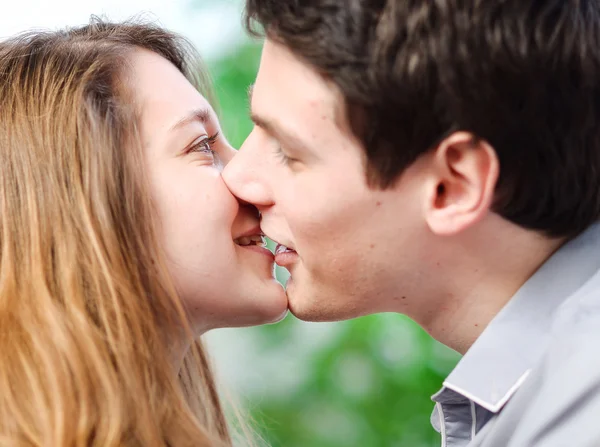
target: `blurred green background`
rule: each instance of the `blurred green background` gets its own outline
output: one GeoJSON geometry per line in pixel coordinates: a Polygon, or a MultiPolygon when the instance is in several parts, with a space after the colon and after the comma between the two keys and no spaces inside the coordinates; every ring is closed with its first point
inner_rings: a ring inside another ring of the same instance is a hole
{"type": "MultiPolygon", "coordinates": [[[[306,324],[290,315],[279,324],[233,331],[228,339],[235,344],[237,336],[253,341],[244,348],[245,356],[233,358],[228,367],[242,374],[255,370],[261,371],[253,378],[242,379],[235,391],[243,394],[254,421],[254,427],[270,446],[355,447],[378,446],[427,447],[440,445],[439,434],[432,429],[429,420],[433,405],[429,397],[440,388],[443,380],[458,360],[458,355],[433,340],[412,321],[401,315],[383,314],[332,324],[306,324]]],[[[210,67],[215,83],[223,129],[234,146],[239,147],[252,128],[248,115],[247,88],[255,78],[260,56],[260,42],[241,41],[227,56],[210,61],[210,67]]],[[[287,274],[279,269],[278,278],[284,282],[287,274]]]]}

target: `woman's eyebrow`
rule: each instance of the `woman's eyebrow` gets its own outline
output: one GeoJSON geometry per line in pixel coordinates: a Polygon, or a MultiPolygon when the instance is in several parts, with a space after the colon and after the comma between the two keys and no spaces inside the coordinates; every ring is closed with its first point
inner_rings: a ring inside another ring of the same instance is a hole
{"type": "Polygon", "coordinates": [[[191,123],[197,121],[203,124],[207,123],[210,119],[210,112],[208,109],[203,108],[199,109],[195,109],[187,114],[173,125],[170,129],[170,131],[174,131],[191,123]]]}

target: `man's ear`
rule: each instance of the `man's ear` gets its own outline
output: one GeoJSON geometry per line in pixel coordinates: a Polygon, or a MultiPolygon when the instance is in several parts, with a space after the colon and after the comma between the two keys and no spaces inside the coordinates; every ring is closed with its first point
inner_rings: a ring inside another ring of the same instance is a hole
{"type": "Polygon", "coordinates": [[[430,178],[427,185],[425,217],[429,227],[437,235],[449,235],[456,234],[475,224],[486,215],[492,205],[500,168],[496,151],[485,141],[476,139],[472,134],[465,132],[456,132],[444,139],[435,149],[432,154],[430,178]]]}

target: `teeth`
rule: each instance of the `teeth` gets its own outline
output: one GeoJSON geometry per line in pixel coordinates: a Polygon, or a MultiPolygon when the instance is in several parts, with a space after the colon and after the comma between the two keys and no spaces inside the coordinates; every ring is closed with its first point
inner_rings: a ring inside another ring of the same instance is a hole
{"type": "Polygon", "coordinates": [[[250,236],[251,241],[256,243],[256,245],[266,245],[266,242],[264,236],[260,235],[252,235],[254,236],[250,236]]]}
{"type": "Polygon", "coordinates": [[[247,236],[241,237],[235,240],[234,242],[239,245],[242,246],[255,245],[263,247],[266,247],[266,242],[263,235],[253,235],[251,236],[247,236]]]}
{"type": "Polygon", "coordinates": [[[245,246],[250,245],[251,239],[250,237],[241,237],[237,239],[236,242],[238,245],[245,246]]]}

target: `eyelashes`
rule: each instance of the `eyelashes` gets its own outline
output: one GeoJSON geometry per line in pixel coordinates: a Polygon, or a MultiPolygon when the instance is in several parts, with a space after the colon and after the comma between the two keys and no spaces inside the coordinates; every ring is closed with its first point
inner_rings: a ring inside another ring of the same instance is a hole
{"type": "Polygon", "coordinates": [[[297,160],[295,159],[290,157],[285,154],[280,146],[279,146],[274,150],[274,154],[281,163],[287,166],[291,164],[293,162],[297,160]]]}
{"type": "Polygon", "coordinates": [[[214,156],[216,152],[213,150],[213,146],[221,133],[217,132],[211,136],[204,136],[195,141],[192,145],[187,152],[190,153],[194,152],[203,153],[214,156]]]}

